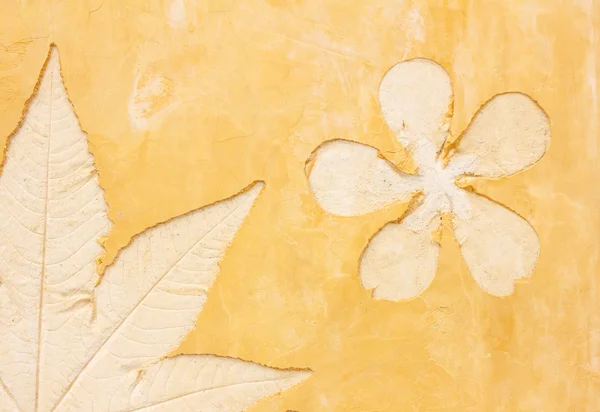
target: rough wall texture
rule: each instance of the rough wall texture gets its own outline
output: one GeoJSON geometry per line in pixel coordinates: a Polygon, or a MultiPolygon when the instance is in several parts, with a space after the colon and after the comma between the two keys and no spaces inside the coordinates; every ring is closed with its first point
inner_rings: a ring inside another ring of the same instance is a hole
{"type": "Polygon", "coordinates": [[[305,383],[253,407],[251,412],[292,409],[302,411],[489,410],[600,410],[600,288],[598,284],[599,172],[598,124],[600,117],[597,94],[600,6],[592,1],[522,0],[500,1],[314,1],[302,0],[116,1],[4,1],[0,1],[0,143],[4,143],[20,120],[24,104],[31,95],[52,42],[59,48],[65,84],[83,130],[87,132],[114,226],[107,241],[107,264],[133,235],[156,223],[231,195],[259,179],[267,185],[221,265],[221,271],[194,331],[177,352],[233,356],[282,368],[301,365],[315,372],[305,383]],[[516,284],[514,293],[501,299],[484,292],[471,277],[450,229],[443,229],[437,274],[428,288],[410,302],[375,301],[359,280],[359,257],[372,235],[386,223],[401,216],[409,204],[397,203],[366,215],[338,218],[321,209],[311,193],[304,165],[317,145],[334,138],[350,139],[379,148],[390,162],[408,169],[405,152],[386,125],[379,106],[378,87],[384,75],[395,63],[415,57],[432,58],[449,72],[454,88],[454,113],[451,132],[457,136],[491,95],[518,90],[536,99],[551,120],[552,140],[546,155],[533,167],[508,179],[474,182],[476,190],[511,208],[533,225],[540,239],[540,256],[532,277],[516,284]]]}

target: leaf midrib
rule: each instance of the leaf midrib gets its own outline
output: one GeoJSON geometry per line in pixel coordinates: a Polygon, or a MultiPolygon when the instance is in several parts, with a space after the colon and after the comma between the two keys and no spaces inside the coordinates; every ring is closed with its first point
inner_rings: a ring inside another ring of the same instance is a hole
{"type": "Polygon", "coordinates": [[[42,262],[40,280],[40,296],[38,314],[38,344],[35,389],[35,399],[34,410],[38,412],[40,385],[40,379],[41,359],[43,348],[43,330],[42,326],[43,320],[43,313],[45,286],[46,264],[47,238],[49,191],[49,183],[50,160],[52,136],[52,120],[54,100],[54,79],[56,67],[52,62],[49,75],[50,88],[49,99],[50,97],[49,112],[48,150],[47,148],[46,165],[44,208],[43,216],[44,222],[42,244],[42,262]]]}
{"type": "Polygon", "coordinates": [[[192,391],[157,402],[139,407],[131,409],[123,410],[119,412],[130,412],[141,411],[151,407],[153,407],[171,402],[175,400],[192,396],[197,394],[220,390],[226,388],[231,388],[246,385],[250,385],[271,382],[279,381],[285,379],[284,377],[279,379],[265,379],[245,382],[241,382],[221,385],[210,388],[206,388],[192,391]]]}

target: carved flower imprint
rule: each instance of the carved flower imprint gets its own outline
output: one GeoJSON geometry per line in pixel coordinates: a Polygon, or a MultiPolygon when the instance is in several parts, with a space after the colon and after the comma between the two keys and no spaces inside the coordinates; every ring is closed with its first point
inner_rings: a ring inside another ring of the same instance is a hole
{"type": "Polygon", "coordinates": [[[440,228],[442,214],[450,212],[456,238],[468,267],[476,282],[491,295],[504,296],[513,293],[515,280],[530,275],[538,258],[540,246],[538,235],[527,221],[508,209],[456,184],[462,176],[497,178],[513,175],[536,163],[547,150],[550,136],[549,119],[543,110],[529,97],[521,93],[507,93],[495,96],[480,109],[457,142],[451,143],[449,133],[453,101],[451,81],[447,72],[436,63],[425,59],[416,59],[397,64],[388,71],[380,84],[379,97],[382,113],[388,125],[413,158],[419,169],[413,176],[402,172],[381,157],[376,148],[345,140],[331,140],[318,147],[307,162],[307,171],[310,187],[318,203],[328,212],[343,216],[354,216],[371,212],[397,201],[406,200],[421,192],[421,202],[410,209],[402,220],[388,223],[371,239],[360,261],[360,276],[364,288],[373,289],[374,298],[397,300],[415,297],[429,286],[435,275],[440,246],[433,234],[440,228]]]}

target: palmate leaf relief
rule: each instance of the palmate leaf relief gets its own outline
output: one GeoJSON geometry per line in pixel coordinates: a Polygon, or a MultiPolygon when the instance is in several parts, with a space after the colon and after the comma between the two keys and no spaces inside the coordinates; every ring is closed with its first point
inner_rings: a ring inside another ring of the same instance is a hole
{"type": "Polygon", "coordinates": [[[435,275],[440,247],[433,234],[440,229],[442,213],[451,213],[455,235],[472,276],[483,289],[492,295],[505,296],[513,293],[515,280],[529,276],[532,272],[539,254],[540,246],[537,234],[527,221],[504,207],[457,184],[459,179],[468,176],[495,178],[513,175],[536,163],[546,152],[550,137],[549,119],[543,110],[529,97],[521,93],[507,93],[495,96],[482,107],[456,143],[449,140],[453,98],[450,76],[441,66],[427,59],[416,59],[397,64],[386,73],[380,85],[379,98],[384,119],[419,167],[417,173],[412,175],[401,172],[383,158],[375,148],[347,140],[335,140],[326,142],[316,149],[307,162],[307,172],[311,190],[319,204],[328,212],[343,216],[354,216],[375,211],[397,201],[410,199],[420,192],[420,202],[410,209],[403,219],[389,223],[373,236],[362,255],[360,263],[360,275],[363,286],[372,290],[375,298],[399,300],[415,297],[428,287],[435,275]]]}
{"type": "Polygon", "coordinates": [[[136,236],[106,271],[100,283],[96,270],[96,259],[104,252],[97,240],[108,234],[111,224],[85,134],[80,128],[62,82],[57,51],[53,47],[41,78],[19,130],[11,137],[0,180],[0,411],[241,411],[263,398],[292,386],[308,377],[309,371],[279,370],[240,360],[209,355],[187,355],[167,357],[193,327],[207,297],[207,293],[219,270],[219,262],[260,191],[263,183],[257,183],[240,194],[157,225],[136,236]]]}

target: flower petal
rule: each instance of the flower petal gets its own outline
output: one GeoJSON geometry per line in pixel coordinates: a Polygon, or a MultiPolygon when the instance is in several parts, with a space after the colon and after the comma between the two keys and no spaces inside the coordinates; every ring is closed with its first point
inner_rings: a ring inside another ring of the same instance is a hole
{"type": "Polygon", "coordinates": [[[379,97],[382,113],[389,126],[415,159],[418,155],[418,149],[425,144],[432,143],[437,153],[447,137],[450,124],[450,117],[452,109],[452,87],[450,77],[443,67],[430,60],[424,59],[413,59],[395,65],[384,75],[379,88],[379,97]]]}
{"type": "Polygon", "coordinates": [[[455,215],[453,219],[455,236],[461,248],[461,252],[474,279],[485,291],[496,296],[508,296],[514,291],[514,280],[530,276],[539,257],[540,245],[538,235],[530,224],[524,219],[515,213],[496,203],[483,197],[467,191],[471,208],[469,218],[462,218],[455,215]]]}
{"type": "Polygon", "coordinates": [[[538,104],[525,94],[519,93],[505,93],[494,97],[479,110],[462,136],[455,156],[475,155],[477,161],[472,173],[477,176],[489,177],[493,178],[512,175],[536,163],[546,152],[550,138],[550,124],[548,116],[538,104]]]}
{"type": "Polygon", "coordinates": [[[308,161],[306,170],[311,191],[322,208],[331,213],[343,216],[354,216],[374,211],[392,203],[403,199],[407,200],[411,193],[415,191],[416,180],[413,176],[404,174],[396,169],[388,162],[380,156],[378,150],[372,147],[354,142],[343,140],[333,140],[323,144],[312,154],[308,161]]]}
{"type": "Polygon", "coordinates": [[[368,289],[373,289],[373,298],[382,299],[397,301],[412,298],[423,292],[430,284],[435,276],[439,253],[440,245],[433,237],[433,233],[440,225],[440,219],[433,219],[423,230],[413,231],[402,223],[388,223],[372,238],[363,253],[360,264],[360,275],[363,286],[368,289]]]}

